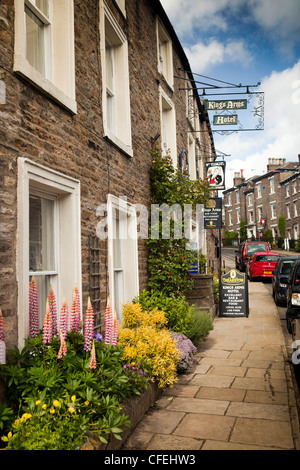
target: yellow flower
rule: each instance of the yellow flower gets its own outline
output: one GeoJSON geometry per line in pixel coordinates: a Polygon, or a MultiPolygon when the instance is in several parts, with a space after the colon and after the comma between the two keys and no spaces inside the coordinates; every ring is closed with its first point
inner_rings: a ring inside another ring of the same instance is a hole
{"type": "Polygon", "coordinates": [[[85,405],[88,406],[89,405],[89,401],[85,401],[85,405]]]}
{"type": "Polygon", "coordinates": [[[74,394],[71,398],[72,402],[74,403],[76,401],[76,397],[74,394]]]}
{"type": "Polygon", "coordinates": [[[70,406],[68,410],[71,414],[75,412],[75,408],[72,406],[70,406]]]}
{"type": "Polygon", "coordinates": [[[46,410],[47,406],[48,405],[44,404],[42,405],[42,409],[46,410]]]}
{"type": "Polygon", "coordinates": [[[7,436],[2,436],[1,439],[3,442],[8,442],[8,441],[12,436],[12,432],[9,432],[7,436]]]}
{"type": "Polygon", "coordinates": [[[60,402],[58,400],[54,400],[53,404],[55,408],[56,407],[59,407],[60,406],[60,402]]]}
{"type": "Polygon", "coordinates": [[[55,414],[55,409],[53,408],[51,408],[50,411],[51,414],[55,414]]]}
{"type": "Polygon", "coordinates": [[[38,406],[41,402],[41,400],[37,400],[35,404],[38,406]]]}
{"type": "Polygon", "coordinates": [[[21,418],[22,420],[26,420],[31,418],[33,416],[29,413],[24,413],[21,418]]]}

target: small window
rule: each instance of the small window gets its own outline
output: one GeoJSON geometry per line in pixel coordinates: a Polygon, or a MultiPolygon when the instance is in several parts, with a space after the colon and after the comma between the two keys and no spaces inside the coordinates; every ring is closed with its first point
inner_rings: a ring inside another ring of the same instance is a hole
{"type": "Polygon", "coordinates": [[[177,168],[177,155],[176,132],[176,121],[174,104],[168,97],[160,87],[160,99],[161,119],[162,151],[164,155],[170,154],[172,158],[173,162],[175,168],[177,168]]]}
{"type": "Polygon", "coordinates": [[[124,151],[128,156],[133,156],[131,130],[130,96],[129,83],[128,52],[128,45],[127,38],[104,1],[102,1],[100,18],[102,75],[103,81],[103,113],[104,135],[120,149],[124,151]]]}
{"type": "Polygon", "coordinates": [[[75,99],[74,17],[74,9],[73,2],[66,0],[15,0],[14,72],[33,85],[74,114],[78,111],[75,99]]]}
{"type": "Polygon", "coordinates": [[[173,59],[172,46],[172,42],[167,32],[161,22],[157,19],[157,36],[158,58],[158,69],[159,73],[163,76],[172,89],[173,87],[173,59]]]}
{"type": "Polygon", "coordinates": [[[275,185],[274,178],[271,178],[270,181],[270,192],[271,194],[275,192],[275,185]]]}
{"type": "Polygon", "coordinates": [[[46,309],[46,302],[51,284],[56,297],[58,313],[64,296],[71,307],[73,289],[76,283],[81,294],[81,243],[80,210],[80,182],[24,158],[18,158],[18,215],[17,238],[17,256],[18,310],[19,346],[23,345],[24,338],[28,337],[29,329],[29,283],[33,275],[36,281],[38,292],[39,322],[42,327],[46,309]]]}
{"type": "Polygon", "coordinates": [[[137,220],[135,207],[123,200],[112,195],[108,195],[108,232],[109,254],[109,283],[110,295],[113,311],[116,311],[118,319],[121,320],[122,314],[122,305],[127,302],[132,300],[139,293],[138,267],[137,230],[137,220]]]}

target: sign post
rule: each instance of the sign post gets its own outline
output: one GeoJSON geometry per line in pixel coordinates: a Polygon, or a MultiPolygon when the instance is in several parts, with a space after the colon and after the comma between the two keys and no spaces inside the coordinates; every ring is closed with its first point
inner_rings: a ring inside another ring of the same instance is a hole
{"type": "Polygon", "coordinates": [[[233,268],[232,270],[220,277],[220,283],[219,287],[220,297],[220,306],[219,317],[248,317],[249,315],[248,281],[247,274],[243,274],[233,268]]]}

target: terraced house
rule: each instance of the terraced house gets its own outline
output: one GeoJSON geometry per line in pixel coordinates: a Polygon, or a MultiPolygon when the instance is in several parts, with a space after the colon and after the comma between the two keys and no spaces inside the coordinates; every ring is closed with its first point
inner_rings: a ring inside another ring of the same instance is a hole
{"type": "Polygon", "coordinates": [[[270,229],[274,239],[278,238],[282,238],[279,226],[279,216],[284,217],[285,225],[285,233],[283,238],[289,239],[292,247],[298,240],[300,227],[299,222],[300,209],[299,205],[300,177],[299,179],[300,169],[299,165],[300,159],[298,155],[298,161],[288,162],[283,158],[269,158],[267,168],[267,172],[261,175],[257,175],[247,179],[238,172],[235,175],[232,187],[223,192],[224,196],[225,218],[225,230],[239,233],[241,221],[245,221],[247,228],[247,238],[261,238],[266,229],[270,229]]]}
{"type": "MultiPolygon", "coordinates": [[[[186,157],[191,179],[204,178],[205,162],[215,160],[215,150],[208,117],[196,92],[189,64],[182,47],[159,1],[155,0],[3,0],[0,5],[0,177],[1,181],[0,202],[0,304],[5,322],[7,348],[17,343],[20,347],[29,331],[28,305],[29,281],[34,274],[38,286],[41,327],[43,321],[45,300],[51,283],[56,293],[58,306],[65,295],[69,306],[74,285],[78,286],[83,306],[91,296],[96,320],[96,328],[100,329],[108,295],[119,316],[121,304],[147,287],[147,245],[144,237],[139,236],[139,207],[150,208],[150,185],[149,172],[153,142],[159,146],[163,154],[169,150],[175,167],[186,157]],[[108,236],[101,239],[97,231],[104,216],[107,220],[108,236]],[[129,229],[134,236],[127,237],[129,229]]],[[[210,242],[202,232],[200,247],[205,254],[210,248],[210,242]]]]}

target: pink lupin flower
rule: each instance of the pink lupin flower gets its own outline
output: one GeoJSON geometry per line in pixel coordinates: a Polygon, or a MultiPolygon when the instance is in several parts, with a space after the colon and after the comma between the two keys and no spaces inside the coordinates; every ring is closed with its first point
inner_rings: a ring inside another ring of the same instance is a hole
{"type": "Polygon", "coordinates": [[[110,344],[112,339],[113,323],[114,320],[113,315],[112,309],[108,297],[107,306],[105,312],[105,324],[104,343],[106,344],[110,344]]]}
{"type": "Polygon", "coordinates": [[[119,333],[119,325],[116,313],[115,311],[114,317],[112,333],[111,342],[113,346],[117,346],[119,333]]]}
{"type": "Polygon", "coordinates": [[[80,313],[81,313],[80,296],[79,291],[76,283],[75,282],[75,287],[74,289],[76,297],[77,303],[77,323],[76,327],[78,332],[80,332],[80,326],[81,318],[80,313]]]}
{"type": "Polygon", "coordinates": [[[63,335],[61,329],[59,333],[60,335],[60,347],[57,358],[60,359],[63,357],[61,356],[66,356],[67,352],[67,347],[66,342],[63,335]]]}
{"type": "Polygon", "coordinates": [[[70,331],[72,331],[79,332],[78,328],[77,313],[78,315],[77,306],[77,298],[76,293],[74,288],[72,295],[71,313],[70,316],[70,331]]]}
{"type": "Polygon", "coordinates": [[[51,343],[52,339],[52,327],[53,329],[52,321],[52,317],[49,305],[49,302],[47,298],[46,311],[46,313],[44,321],[43,330],[43,342],[44,344],[48,344],[51,343]]]}
{"type": "Polygon", "coordinates": [[[63,301],[60,314],[60,331],[62,331],[63,336],[66,341],[68,331],[68,327],[69,313],[68,306],[65,297],[63,297],[63,301]]]}
{"type": "Polygon", "coordinates": [[[57,311],[56,298],[51,284],[50,283],[49,298],[49,306],[52,317],[53,331],[53,335],[57,335],[58,334],[57,327],[57,311]]]}
{"type": "Polygon", "coordinates": [[[91,370],[94,369],[96,369],[97,364],[96,361],[96,357],[95,344],[93,339],[93,342],[91,354],[91,358],[90,362],[89,367],[91,370]]]}
{"type": "Polygon", "coordinates": [[[92,347],[94,330],[94,314],[90,299],[90,296],[88,299],[88,304],[86,312],[85,320],[85,324],[84,339],[85,337],[84,346],[84,350],[87,351],[91,351],[92,347]]]}
{"type": "Polygon", "coordinates": [[[36,282],[33,276],[29,286],[29,334],[30,338],[34,338],[38,336],[39,334],[39,319],[38,302],[38,298],[37,287],[36,282]]]}
{"type": "Polygon", "coordinates": [[[4,321],[1,308],[0,309],[0,341],[4,341],[4,321]]]}

